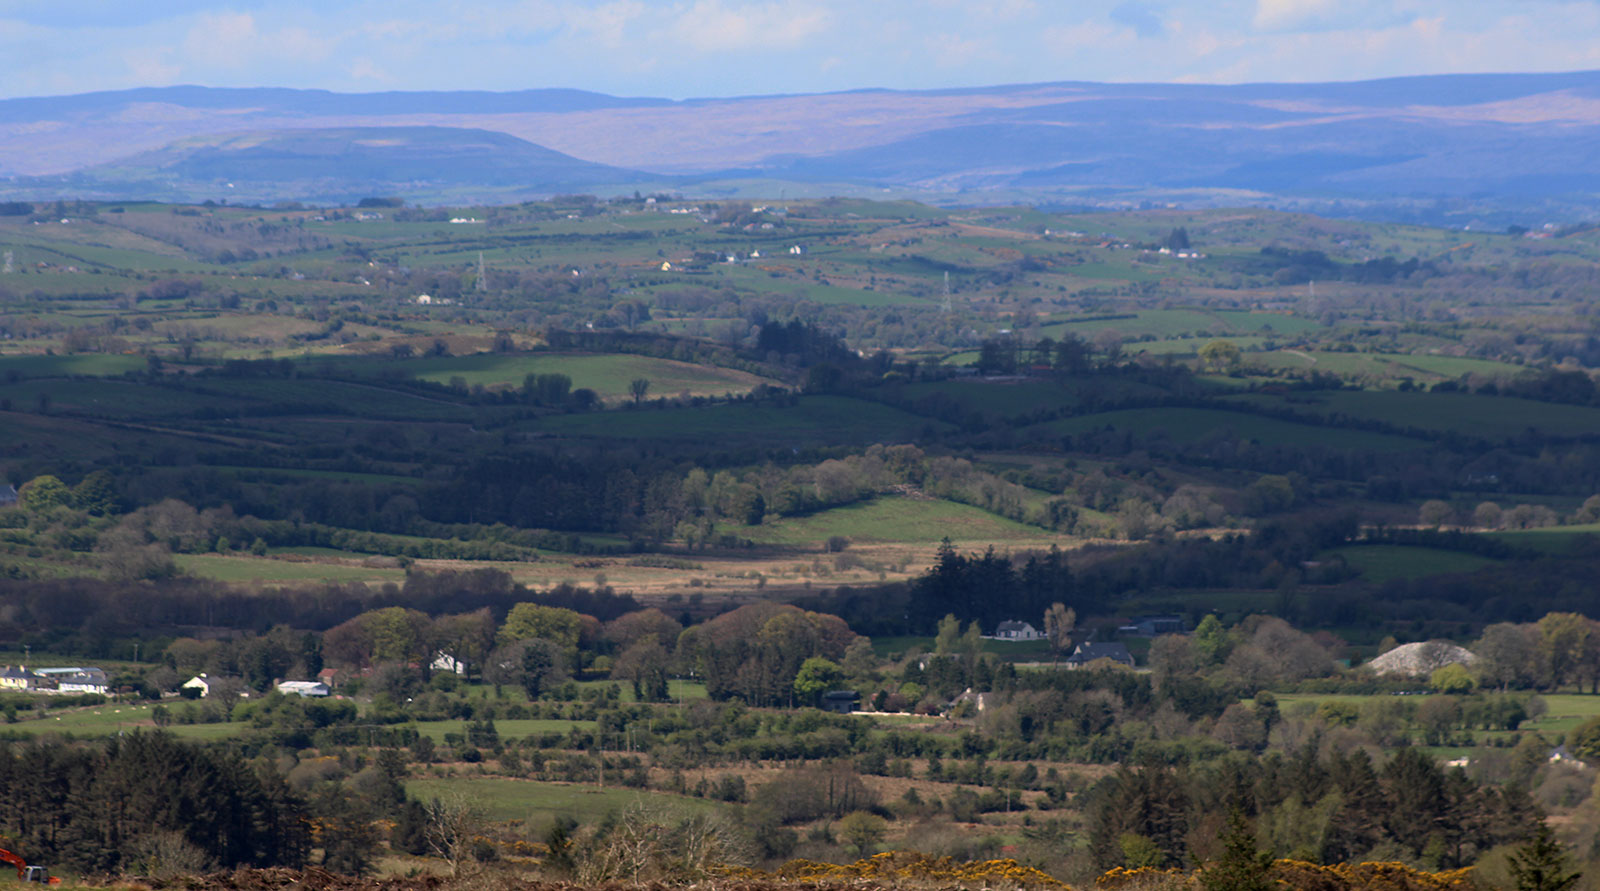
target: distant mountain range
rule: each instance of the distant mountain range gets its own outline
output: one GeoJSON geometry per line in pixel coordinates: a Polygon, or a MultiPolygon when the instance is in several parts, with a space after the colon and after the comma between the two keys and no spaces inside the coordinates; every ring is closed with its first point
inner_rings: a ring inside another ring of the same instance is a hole
{"type": "Polygon", "coordinates": [[[376,193],[435,203],[526,198],[556,192],[662,189],[703,196],[854,193],[893,194],[944,203],[1011,201],[1090,206],[1269,203],[1365,216],[1463,221],[1520,217],[1593,218],[1600,180],[1600,73],[1431,76],[1351,83],[1215,85],[1057,83],[918,92],[879,91],[689,100],[614,97],[574,90],[344,94],[305,90],[175,87],[0,101],[0,193],[5,196],[334,201],[376,193]]]}

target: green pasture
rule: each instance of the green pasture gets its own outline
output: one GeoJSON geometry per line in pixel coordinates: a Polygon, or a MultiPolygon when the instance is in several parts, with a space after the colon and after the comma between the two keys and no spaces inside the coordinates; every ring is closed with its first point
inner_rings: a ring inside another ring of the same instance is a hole
{"type": "Polygon", "coordinates": [[[1288,395],[1244,394],[1229,398],[1315,415],[1343,415],[1405,427],[1464,434],[1491,439],[1504,439],[1522,435],[1531,430],[1549,436],[1584,436],[1600,432],[1600,409],[1582,406],[1557,404],[1507,397],[1455,393],[1405,392],[1390,390],[1342,390],[1288,395]]]}
{"type": "Polygon", "coordinates": [[[925,428],[944,429],[949,425],[895,409],[848,397],[830,396],[805,396],[794,407],[767,402],[691,407],[656,407],[550,416],[527,424],[524,428],[565,435],[628,439],[704,440],[755,443],[857,443],[914,441],[925,428]]]}
{"type": "Polygon", "coordinates": [[[844,536],[855,542],[935,542],[947,537],[958,543],[965,541],[982,542],[1041,538],[1053,535],[1047,531],[1010,520],[967,505],[941,500],[928,500],[899,497],[882,497],[865,502],[832,509],[801,517],[787,517],[759,526],[736,527],[735,534],[765,544],[799,546],[820,544],[831,536],[844,536]]]}
{"type": "Polygon", "coordinates": [[[587,354],[484,354],[467,356],[412,359],[405,362],[383,363],[406,369],[413,377],[447,385],[456,377],[471,385],[520,387],[527,375],[558,373],[570,376],[573,388],[591,388],[609,401],[630,398],[631,381],[641,378],[650,380],[649,397],[676,396],[686,391],[692,395],[742,394],[763,383],[779,383],[747,372],[646,356],[587,354]]]}
{"type": "MultiPolygon", "coordinates": [[[[1140,310],[1130,318],[1103,319],[1090,317],[1083,320],[1066,319],[1041,327],[1040,334],[1057,340],[1069,333],[1089,340],[1105,330],[1115,331],[1128,341],[1148,334],[1159,339],[1169,339],[1182,335],[1200,335],[1203,331],[1215,336],[1238,334],[1261,334],[1268,331],[1282,335],[1294,335],[1322,327],[1318,322],[1280,313],[1257,313],[1241,311],[1210,311],[1198,309],[1140,310]]],[[[1070,269],[1073,275],[1085,275],[1083,266],[1070,269]]],[[[1139,345],[1124,343],[1124,349],[1137,349],[1139,345]]]]}
{"type": "MultiPolygon", "coordinates": [[[[502,740],[517,740],[533,735],[553,733],[567,733],[574,728],[592,731],[596,726],[594,721],[576,721],[557,719],[495,719],[494,724],[497,732],[502,740]]],[[[436,743],[444,743],[446,734],[465,734],[471,722],[457,720],[420,722],[413,725],[421,735],[428,737],[436,743]]]]}
{"type": "Polygon", "coordinates": [[[519,820],[538,825],[562,817],[571,817],[583,824],[594,824],[609,814],[637,806],[678,810],[688,813],[721,810],[720,804],[702,799],[623,788],[548,782],[489,776],[463,776],[459,777],[414,777],[404,780],[408,795],[421,800],[462,796],[482,807],[489,819],[499,821],[519,820]]]}
{"type": "Polygon", "coordinates": [[[1417,449],[1424,445],[1421,441],[1387,434],[1295,423],[1272,418],[1213,409],[1174,407],[1170,408],[1126,409],[1079,416],[1052,422],[1032,429],[1046,429],[1061,435],[1078,435],[1109,429],[1147,437],[1160,433],[1177,442],[1196,442],[1223,435],[1268,445],[1303,447],[1321,446],[1336,449],[1389,452],[1417,449]]]}
{"type": "Polygon", "coordinates": [[[398,582],[404,579],[405,571],[398,568],[372,568],[352,565],[317,562],[295,562],[261,557],[212,554],[177,554],[173,557],[184,574],[226,582],[398,582]]]}
{"type": "MultiPolygon", "coordinates": [[[[705,683],[678,678],[673,678],[668,681],[669,701],[674,702],[684,702],[709,698],[705,683]]],[[[630,703],[636,701],[631,684],[622,681],[606,680],[577,681],[580,689],[608,688],[614,685],[620,689],[620,701],[630,703]]]]}
{"type": "Polygon", "coordinates": [[[8,412],[0,411],[0,448],[27,450],[19,453],[48,454],[59,460],[85,460],[109,454],[124,452],[145,455],[157,450],[171,448],[182,453],[195,447],[193,441],[178,433],[149,431],[68,418],[40,415],[17,411],[8,412]]]}
{"type": "Polygon", "coordinates": [[[9,399],[15,408],[30,410],[41,404],[41,398],[47,400],[48,413],[146,421],[189,414],[203,409],[226,410],[233,406],[233,402],[225,398],[139,381],[87,378],[60,379],[31,378],[10,384],[0,384],[0,398],[9,399]]]}
{"type": "MultiPolygon", "coordinates": [[[[1520,730],[1537,732],[1552,737],[1569,732],[1585,721],[1600,715],[1600,696],[1577,693],[1538,693],[1547,710],[1541,717],[1522,723],[1520,730]]],[[[1287,713],[1296,706],[1307,706],[1314,708],[1326,702],[1347,702],[1359,706],[1375,700],[1418,704],[1436,694],[1422,694],[1403,696],[1388,694],[1322,694],[1283,692],[1275,692],[1280,711],[1287,713]]]]}
{"type": "Polygon", "coordinates": [[[1349,565],[1360,570],[1364,580],[1377,583],[1398,579],[1410,579],[1442,574],[1471,572],[1499,562],[1479,555],[1430,548],[1395,545],[1355,545],[1331,550],[1326,554],[1342,556],[1349,565]]]}
{"type": "Polygon", "coordinates": [[[122,374],[129,371],[144,371],[148,366],[143,356],[119,354],[85,354],[52,355],[34,354],[0,354],[0,376],[12,370],[25,377],[55,377],[73,375],[110,376],[122,374]]]}
{"type": "Polygon", "coordinates": [[[303,406],[309,414],[331,411],[352,417],[435,421],[471,421],[475,416],[472,408],[451,401],[451,394],[423,394],[387,388],[377,384],[309,378],[209,378],[196,384],[196,389],[208,394],[276,405],[303,406]]]}
{"type": "MultiPolygon", "coordinates": [[[[0,734],[17,733],[36,735],[51,733],[69,733],[77,737],[104,737],[141,729],[148,731],[156,729],[150,714],[157,703],[122,704],[109,702],[101,706],[45,711],[42,707],[49,700],[40,696],[39,708],[31,712],[19,712],[17,723],[0,724],[0,734]]],[[[240,734],[247,725],[234,722],[209,724],[171,724],[166,730],[182,738],[209,741],[232,738],[240,734]]],[[[166,701],[167,710],[174,711],[188,704],[184,701],[166,701]]]]}
{"type": "Polygon", "coordinates": [[[1488,537],[1494,538],[1519,548],[1528,548],[1547,553],[1559,554],[1569,552],[1574,548],[1584,543],[1600,540],[1600,523],[1548,527],[1487,533],[1488,537]]]}
{"type": "MultiPolygon", "coordinates": [[[[1050,662],[1053,655],[1047,640],[1013,642],[985,639],[982,651],[1008,661],[1050,662]]],[[[907,653],[914,648],[927,653],[933,652],[935,640],[933,636],[882,636],[871,638],[873,650],[880,658],[887,658],[907,653]]],[[[1040,619],[1017,617],[1021,620],[1029,621],[1037,627],[1040,619]]],[[[994,629],[982,629],[987,633],[994,629]]]]}
{"type": "Polygon", "coordinates": [[[960,380],[912,383],[901,387],[898,394],[913,400],[937,399],[952,402],[966,411],[993,416],[1008,417],[1078,405],[1087,394],[1102,399],[1122,399],[1161,393],[1157,388],[1134,382],[1071,378],[1058,380],[1040,379],[1014,380],[960,380]]]}
{"type": "Polygon", "coordinates": [[[1246,363],[1255,367],[1267,369],[1315,370],[1351,377],[1365,377],[1389,380],[1406,379],[1437,380],[1454,379],[1468,373],[1498,377],[1514,376],[1525,371],[1520,366],[1478,359],[1396,353],[1385,353],[1278,350],[1246,355],[1246,363]]]}

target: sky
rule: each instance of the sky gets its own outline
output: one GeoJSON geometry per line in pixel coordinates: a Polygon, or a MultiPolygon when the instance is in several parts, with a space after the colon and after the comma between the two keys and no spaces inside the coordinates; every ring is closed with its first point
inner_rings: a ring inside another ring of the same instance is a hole
{"type": "Polygon", "coordinates": [[[1072,80],[1217,83],[1349,80],[1436,73],[1600,70],[1600,0],[541,0],[237,0],[0,0],[0,98],[180,84],[317,88],[339,91],[578,88],[618,95],[684,98],[882,88],[923,89],[1072,80]]]}

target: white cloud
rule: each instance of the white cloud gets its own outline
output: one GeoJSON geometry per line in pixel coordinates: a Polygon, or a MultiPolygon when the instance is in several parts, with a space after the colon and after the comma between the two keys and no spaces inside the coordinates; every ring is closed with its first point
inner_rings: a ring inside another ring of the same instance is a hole
{"type": "Polygon", "coordinates": [[[831,23],[830,10],[816,3],[799,0],[781,2],[724,4],[723,0],[696,0],[692,5],[675,16],[672,31],[677,40],[701,52],[795,47],[823,33],[831,23]]]}
{"type": "Polygon", "coordinates": [[[1374,29],[1410,21],[1413,15],[1405,8],[1408,4],[1397,0],[1292,0],[1257,0],[1253,25],[1258,31],[1274,32],[1315,31],[1339,29],[1374,29]]]}

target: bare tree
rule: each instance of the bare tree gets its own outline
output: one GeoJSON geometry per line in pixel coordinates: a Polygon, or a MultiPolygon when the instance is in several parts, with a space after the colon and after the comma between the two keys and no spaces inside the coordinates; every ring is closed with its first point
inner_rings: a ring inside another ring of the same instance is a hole
{"type": "Polygon", "coordinates": [[[426,821],[424,833],[430,852],[445,861],[449,866],[452,877],[459,876],[463,868],[472,862],[471,851],[473,838],[479,834],[484,821],[484,813],[480,805],[458,792],[442,798],[436,798],[424,806],[426,821]]]}
{"type": "Polygon", "coordinates": [[[1072,633],[1075,627],[1076,617],[1075,610],[1055,601],[1046,611],[1043,619],[1046,635],[1054,656],[1053,666],[1059,663],[1062,654],[1071,643],[1072,633]]]}

